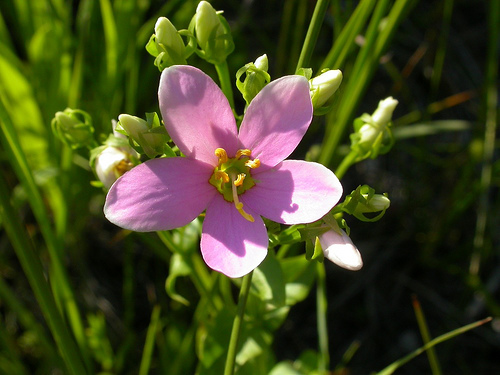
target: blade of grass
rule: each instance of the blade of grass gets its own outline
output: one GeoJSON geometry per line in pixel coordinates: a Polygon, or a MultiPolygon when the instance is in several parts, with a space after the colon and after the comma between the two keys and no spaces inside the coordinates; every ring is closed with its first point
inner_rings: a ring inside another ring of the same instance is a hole
{"type": "Polygon", "coordinates": [[[5,229],[22,267],[26,275],[37,300],[50,329],[69,372],[76,375],[82,375],[87,374],[76,345],[72,338],[69,330],[66,326],[60,312],[57,308],[47,280],[45,278],[42,265],[39,258],[35,254],[35,250],[32,245],[28,240],[29,236],[22,227],[17,214],[14,210],[10,202],[10,195],[3,176],[0,179],[0,189],[1,215],[5,229]]]}
{"type": "Polygon", "coordinates": [[[50,273],[54,275],[53,286],[61,297],[59,305],[63,306],[69,320],[72,329],[86,362],[90,367],[90,362],[86,343],[86,339],[82,321],[69,281],[69,278],[63,265],[59,254],[60,244],[51,226],[51,221],[39,189],[35,182],[24,153],[21,147],[14,127],[8,115],[3,103],[2,98],[0,100],[0,138],[11,165],[26,192],[29,202],[41,231],[49,253],[52,268],[50,273]]]}
{"type": "Polygon", "coordinates": [[[488,318],[475,322],[452,331],[437,337],[429,342],[429,343],[421,347],[404,357],[388,366],[381,371],[376,374],[378,375],[388,375],[392,374],[399,368],[414,358],[430,348],[434,347],[436,345],[480,326],[491,321],[493,319],[489,316],[488,318]]]}
{"type": "Polygon", "coordinates": [[[497,124],[497,109],[498,95],[497,91],[499,58],[497,45],[498,47],[500,28],[500,3],[497,1],[490,2],[489,19],[489,26],[490,30],[489,34],[488,53],[485,83],[486,88],[485,92],[486,118],[484,136],[481,177],[480,183],[481,193],[480,193],[475,235],[474,240],[474,251],[472,255],[469,270],[472,275],[478,275],[482,256],[484,250],[486,229],[490,203],[489,194],[491,188],[497,124]]]}
{"type": "MultiPolygon", "coordinates": [[[[412,301],[413,307],[416,317],[419,328],[424,344],[427,345],[431,340],[431,338],[424,314],[422,309],[420,303],[415,295],[412,295],[412,301]]],[[[440,375],[441,373],[439,362],[433,346],[426,351],[431,369],[433,375],[440,375]]]]}
{"type": "Polygon", "coordinates": [[[154,350],[154,345],[155,337],[157,333],[159,325],[160,315],[161,309],[159,305],[156,305],[153,309],[149,326],[148,328],[144,346],[143,351],[142,359],[140,364],[139,375],[148,375],[154,350]]]}

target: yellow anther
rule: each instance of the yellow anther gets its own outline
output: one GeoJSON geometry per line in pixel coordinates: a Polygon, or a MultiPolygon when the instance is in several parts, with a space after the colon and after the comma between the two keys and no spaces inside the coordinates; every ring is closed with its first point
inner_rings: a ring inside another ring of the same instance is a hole
{"type": "Polygon", "coordinates": [[[251,150],[247,149],[242,149],[238,150],[235,157],[238,159],[242,156],[245,156],[250,157],[251,155],[251,150]]]}
{"type": "Polygon", "coordinates": [[[244,180],[246,176],[244,173],[240,173],[237,177],[235,181],[234,180],[234,185],[237,186],[238,186],[242,185],[244,180]]]}
{"type": "MultiPolygon", "coordinates": [[[[255,221],[252,215],[249,214],[243,210],[243,203],[239,202],[238,196],[236,188],[236,181],[237,181],[234,176],[235,175],[231,175],[232,185],[232,193],[235,206],[239,213],[247,220],[251,222],[255,221]]],[[[239,175],[238,178],[240,177],[239,175]]]]}
{"type": "Polygon", "coordinates": [[[215,178],[218,179],[222,180],[224,183],[228,183],[230,180],[229,175],[225,172],[219,171],[215,171],[214,174],[215,174],[215,178]]]}
{"type": "Polygon", "coordinates": [[[249,160],[245,162],[245,166],[246,166],[250,168],[255,169],[259,167],[260,165],[260,161],[259,159],[255,159],[253,160],[249,160]]]}
{"type": "Polygon", "coordinates": [[[251,215],[247,213],[243,210],[243,203],[239,202],[240,203],[236,204],[236,208],[241,215],[247,220],[251,222],[253,222],[255,221],[252,215],[251,215]]]}
{"type": "Polygon", "coordinates": [[[219,159],[219,164],[226,163],[228,160],[227,154],[225,150],[222,148],[218,148],[215,150],[215,154],[219,159]]]}

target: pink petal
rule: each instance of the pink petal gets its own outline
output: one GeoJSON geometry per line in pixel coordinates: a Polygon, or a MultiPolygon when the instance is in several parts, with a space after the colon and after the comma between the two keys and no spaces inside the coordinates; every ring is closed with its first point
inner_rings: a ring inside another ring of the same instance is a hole
{"type": "Polygon", "coordinates": [[[275,166],[291,154],[301,140],[307,130],[312,119],[313,109],[310,96],[309,84],[306,78],[299,76],[287,76],[276,80],[265,86],[257,96],[253,99],[246,112],[240,130],[239,137],[242,147],[252,150],[252,158],[259,158],[262,164],[262,170],[275,166]]]}
{"type": "Polygon", "coordinates": [[[331,210],[339,200],[342,194],[342,187],[337,177],[328,169],[321,164],[309,162],[292,160],[286,160],[271,169],[254,175],[256,185],[242,194],[241,200],[256,212],[267,218],[280,223],[289,224],[309,223],[318,220],[331,210]]]}
{"type": "Polygon", "coordinates": [[[254,217],[255,222],[249,222],[237,211],[233,203],[225,201],[221,196],[216,196],[207,209],[203,227],[201,242],[201,251],[206,264],[213,269],[233,278],[244,276],[257,267],[267,255],[268,241],[267,231],[261,217],[244,207],[246,211],[254,217]]]}
{"type": "Polygon", "coordinates": [[[133,168],[127,172],[114,183],[107,195],[104,212],[109,221],[123,228],[141,232],[151,231],[168,230],[186,225],[194,219],[205,209],[216,193],[216,189],[207,182],[212,172],[212,167],[199,161],[181,157],[163,158],[150,160],[133,168]]]}
{"type": "Polygon", "coordinates": [[[217,159],[214,153],[215,149],[220,147],[225,149],[230,157],[234,155],[238,147],[236,122],[228,101],[220,89],[209,76],[198,69],[190,66],[172,66],[162,71],[159,87],[159,103],[165,127],[173,141],[186,156],[216,165],[217,159]]]}
{"type": "Polygon", "coordinates": [[[340,234],[333,229],[319,236],[320,243],[325,257],[326,258],[343,268],[350,270],[358,270],[362,268],[363,264],[361,256],[359,251],[350,238],[343,230],[339,228],[341,232],[340,234]]]}

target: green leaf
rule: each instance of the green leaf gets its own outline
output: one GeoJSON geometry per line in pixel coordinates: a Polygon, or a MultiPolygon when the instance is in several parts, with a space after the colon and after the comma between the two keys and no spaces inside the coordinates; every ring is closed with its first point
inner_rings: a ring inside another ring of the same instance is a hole
{"type": "Polygon", "coordinates": [[[284,278],[280,263],[275,257],[273,251],[269,251],[268,255],[264,261],[254,272],[252,279],[251,292],[263,301],[277,307],[282,307],[285,303],[285,285],[284,278]]]}
{"type": "Polygon", "coordinates": [[[286,305],[291,306],[305,299],[308,295],[316,275],[316,263],[306,260],[304,256],[299,256],[287,258],[281,261],[282,268],[286,284],[285,283],[286,295],[286,305]]]}
{"type": "Polygon", "coordinates": [[[175,291],[175,282],[178,277],[184,276],[188,276],[191,271],[190,267],[186,264],[181,255],[177,253],[173,253],[170,263],[170,268],[169,275],[166,280],[165,287],[167,293],[172,299],[177,301],[185,305],[189,305],[189,301],[175,291]]]}

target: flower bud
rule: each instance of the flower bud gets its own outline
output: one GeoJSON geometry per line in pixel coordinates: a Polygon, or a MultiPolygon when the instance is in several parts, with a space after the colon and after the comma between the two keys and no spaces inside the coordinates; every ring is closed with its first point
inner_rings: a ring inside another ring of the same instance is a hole
{"type": "Polygon", "coordinates": [[[106,189],[109,189],[114,182],[122,175],[134,166],[131,161],[131,155],[124,151],[123,149],[115,147],[105,147],[102,152],[97,155],[95,159],[95,170],[98,177],[106,189]]]}
{"type": "Polygon", "coordinates": [[[234,50],[234,45],[229,27],[224,18],[206,1],[201,1],[198,5],[194,19],[194,28],[198,44],[202,52],[202,57],[209,62],[215,64],[219,64],[225,61],[227,56],[234,50]]]}
{"type": "Polygon", "coordinates": [[[385,126],[391,121],[392,115],[398,103],[399,102],[391,97],[389,97],[380,101],[378,107],[372,115],[372,120],[374,124],[381,126],[385,126]]]}
{"type": "Polygon", "coordinates": [[[270,80],[270,76],[267,72],[268,66],[268,61],[267,56],[265,54],[256,59],[255,63],[248,63],[236,72],[236,84],[238,89],[242,94],[248,106],[251,101],[270,80]],[[244,73],[246,74],[243,82],[239,79],[244,73]]]}
{"type": "Polygon", "coordinates": [[[152,132],[152,124],[138,117],[126,114],[122,114],[118,117],[120,125],[123,129],[142,149],[149,158],[153,158],[159,155],[163,154],[163,147],[166,142],[166,138],[165,134],[152,132]]]}
{"type": "Polygon", "coordinates": [[[62,112],[56,112],[55,116],[51,123],[52,128],[55,135],[72,148],[74,149],[82,147],[91,147],[95,141],[93,136],[94,130],[92,123],[92,120],[89,114],[81,110],[75,110],[67,108],[62,112]]]}
{"type": "Polygon", "coordinates": [[[360,220],[370,222],[379,220],[384,215],[386,210],[390,207],[390,201],[386,194],[376,194],[374,189],[367,185],[358,186],[358,187],[347,196],[342,204],[342,210],[347,213],[354,216],[360,220]],[[372,215],[366,216],[367,212],[368,214],[379,213],[374,216],[372,215]]]}
{"type": "Polygon", "coordinates": [[[159,17],[155,25],[155,32],[146,46],[146,50],[152,55],[156,57],[155,64],[159,69],[161,71],[167,67],[178,64],[181,65],[186,64],[185,53],[186,48],[182,39],[174,25],[166,17],[159,17]]]}
{"type": "Polygon", "coordinates": [[[351,134],[351,149],[357,151],[358,155],[357,162],[369,157],[373,159],[379,155],[388,152],[393,143],[392,133],[390,129],[390,121],[394,110],[399,102],[391,97],[389,97],[380,101],[378,107],[371,116],[365,113],[354,122],[355,133],[351,134]]]}
{"type": "Polygon", "coordinates": [[[319,108],[324,105],[331,96],[336,92],[340,85],[342,81],[343,76],[341,70],[328,70],[310,80],[309,79],[310,88],[310,92],[313,105],[315,109],[319,108]]]}
{"type": "Polygon", "coordinates": [[[336,227],[319,236],[319,240],[323,251],[324,257],[341,267],[350,270],[358,270],[362,268],[363,264],[360,252],[354,244],[351,239],[337,224],[336,227]]]}

